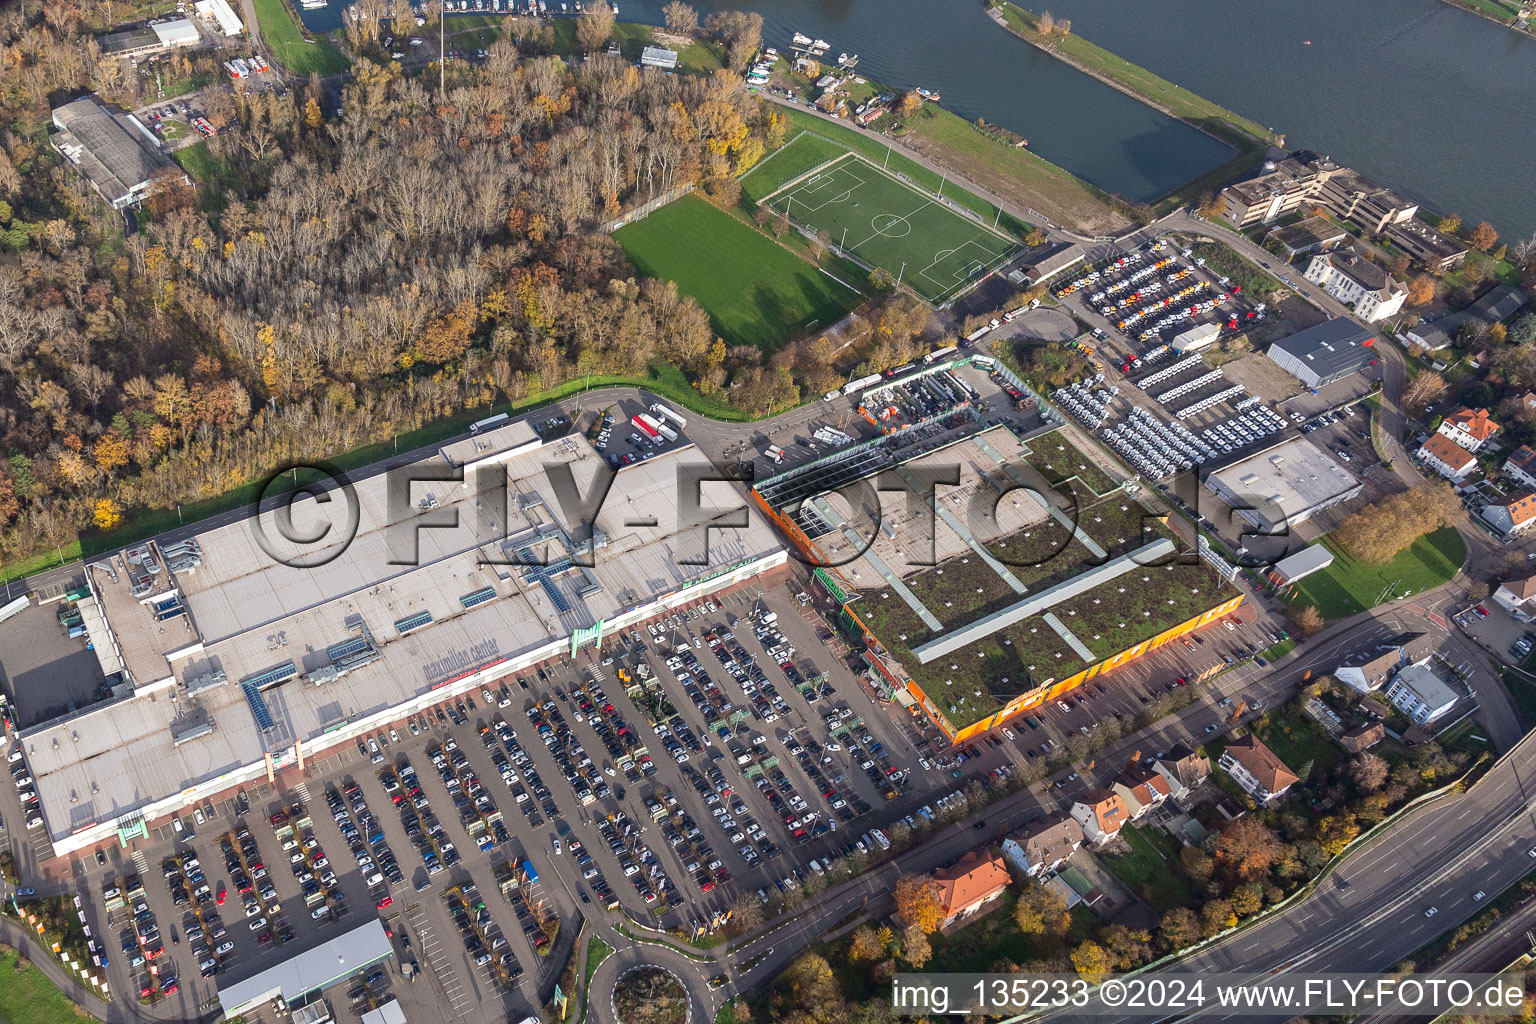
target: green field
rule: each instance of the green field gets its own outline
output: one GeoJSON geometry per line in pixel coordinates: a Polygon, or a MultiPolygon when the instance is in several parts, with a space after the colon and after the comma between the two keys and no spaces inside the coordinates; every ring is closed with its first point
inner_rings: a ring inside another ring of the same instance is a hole
{"type": "Polygon", "coordinates": [[[270,49],[272,58],[294,75],[305,76],[317,72],[323,76],[338,74],[350,68],[350,61],[325,41],[313,41],[305,39],[297,15],[288,0],[253,0],[262,37],[270,49]]]}
{"type": "Polygon", "coordinates": [[[1388,563],[1381,565],[1360,562],[1350,557],[1327,538],[1322,541],[1336,556],[1331,566],[1300,581],[1288,599],[1294,605],[1315,605],[1325,619],[1343,618],[1360,612],[1391,599],[1416,593],[1444,583],[1454,575],[1466,559],[1465,542],[1453,527],[1445,527],[1417,540],[1388,563]]]}
{"type": "Polygon", "coordinates": [[[766,157],[743,176],[741,181],[744,197],[756,204],[792,181],[848,152],[847,148],[812,132],[802,131],[781,148],[766,157]]]}
{"type": "Polygon", "coordinates": [[[871,266],[887,270],[891,276],[934,304],[945,302],[1001,264],[1016,247],[1011,239],[973,220],[859,156],[851,154],[767,197],[765,201],[774,211],[787,212],[793,221],[828,234],[834,244],[871,266]]]}
{"type": "Polygon", "coordinates": [[[861,296],[747,225],[694,196],[686,196],[613,233],[630,259],[644,275],[675,282],[680,293],[695,298],[710,316],[716,332],[730,344],[749,344],[771,352],[801,333],[830,325],[860,303],[861,296]]]}
{"type": "Polygon", "coordinates": [[[13,952],[0,953],[0,1024],[72,1024],[79,1019],[75,1005],[33,965],[18,969],[19,957],[13,952]]]}

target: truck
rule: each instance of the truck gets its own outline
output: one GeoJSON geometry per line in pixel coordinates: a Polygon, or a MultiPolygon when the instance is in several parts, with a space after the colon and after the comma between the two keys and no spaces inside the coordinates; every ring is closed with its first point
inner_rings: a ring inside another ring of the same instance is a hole
{"type": "Polygon", "coordinates": [[[676,442],[679,438],[678,432],[664,422],[658,421],[656,428],[661,435],[669,441],[676,442]]]}
{"type": "Polygon", "coordinates": [[[784,453],[783,449],[775,445],[769,445],[764,454],[776,464],[781,464],[784,459],[784,453]]]}
{"type": "Polygon", "coordinates": [[[842,389],[843,394],[851,396],[879,382],[884,378],[879,374],[872,374],[845,384],[842,389]]]}
{"type": "Polygon", "coordinates": [[[931,365],[939,361],[945,360],[957,352],[957,346],[949,346],[928,354],[924,356],[922,361],[926,365],[931,365]]]}
{"type": "Polygon", "coordinates": [[[981,338],[1001,324],[1002,323],[994,317],[989,322],[967,335],[965,340],[969,343],[973,343],[981,338]]]}
{"type": "Polygon", "coordinates": [[[979,356],[972,357],[972,365],[979,369],[989,371],[995,368],[997,364],[995,359],[989,357],[979,356]]]}
{"type": "Polygon", "coordinates": [[[650,406],[650,411],[663,420],[669,420],[679,429],[686,429],[687,421],[685,417],[668,407],[657,403],[650,406]]]}
{"type": "Polygon", "coordinates": [[[509,414],[501,413],[479,420],[470,425],[470,434],[475,435],[502,426],[510,421],[509,414]]]}
{"type": "Polygon", "coordinates": [[[632,417],[631,423],[648,437],[655,438],[659,436],[659,432],[655,429],[654,420],[644,414],[640,414],[632,417]]]}

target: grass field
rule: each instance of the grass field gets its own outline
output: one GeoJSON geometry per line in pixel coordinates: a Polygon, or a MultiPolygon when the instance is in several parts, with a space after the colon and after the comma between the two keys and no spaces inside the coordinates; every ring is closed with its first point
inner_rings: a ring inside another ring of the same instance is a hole
{"type": "Polygon", "coordinates": [[[295,12],[287,0],[253,0],[262,37],[270,49],[272,58],[294,75],[303,76],[316,72],[323,76],[338,74],[350,68],[350,62],[327,42],[306,40],[295,12]]]}
{"type": "Polygon", "coordinates": [[[1191,905],[1189,887],[1178,866],[1178,847],[1163,830],[1131,826],[1122,830],[1121,835],[1128,843],[1130,851],[1122,855],[1106,855],[1101,858],[1105,866],[1134,893],[1147,901],[1159,914],[1173,908],[1191,905]]]}
{"type": "Polygon", "coordinates": [[[744,197],[754,203],[758,203],[790,182],[848,152],[847,148],[823,136],[810,132],[801,132],[782,147],[766,157],[741,178],[744,197]]]}
{"type": "Polygon", "coordinates": [[[1465,542],[1453,528],[1445,527],[1419,539],[1388,563],[1377,565],[1356,561],[1326,538],[1322,541],[1336,556],[1331,566],[1302,580],[1288,599],[1293,605],[1315,605],[1326,620],[1347,617],[1372,607],[1383,600],[1420,592],[1448,581],[1466,560],[1465,542]]]}
{"type": "MultiPolygon", "coordinates": [[[[787,211],[793,221],[827,233],[835,244],[871,266],[882,268],[930,302],[943,303],[995,267],[1017,246],[1010,238],[979,224],[857,155],[849,154],[835,163],[767,197],[765,201],[774,211],[787,211]]],[[[810,156],[793,149],[790,154],[797,164],[810,156]]]]}
{"type": "Polygon", "coordinates": [[[33,965],[18,970],[19,957],[13,952],[0,953],[0,1024],[73,1024],[79,1020],[73,1003],[33,965]]]}
{"type": "Polygon", "coordinates": [[[686,196],[615,232],[614,237],[644,275],[675,282],[681,294],[692,296],[707,311],[718,334],[730,344],[750,344],[771,352],[802,332],[833,323],[860,303],[861,296],[758,232],[695,196],[686,196]]]}

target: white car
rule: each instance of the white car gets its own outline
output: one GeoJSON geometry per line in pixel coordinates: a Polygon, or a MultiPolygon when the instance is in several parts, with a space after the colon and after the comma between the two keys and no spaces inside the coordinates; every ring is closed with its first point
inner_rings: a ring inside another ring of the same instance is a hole
{"type": "Polygon", "coordinates": [[[259,931],[267,926],[267,919],[263,916],[249,922],[249,929],[253,932],[259,931]]]}
{"type": "Polygon", "coordinates": [[[44,824],[43,818],[39,815],[33,815],[27,819],[26,826],[30,829],[40,827],[44,824]]]}
{"type": "Polygon", "coordinates": [[[7,757],[7,761],[10,763],[14,763],[22,759],[24,755],[22,750],[19,745],[18,748],[10,752],[7,757]]]}
{"type": "Polygon", "coordinates": [[[1437,914],[1437,907],[1431,906],[1424,913],[1425,918],[1431,918],[1437,914]]]}

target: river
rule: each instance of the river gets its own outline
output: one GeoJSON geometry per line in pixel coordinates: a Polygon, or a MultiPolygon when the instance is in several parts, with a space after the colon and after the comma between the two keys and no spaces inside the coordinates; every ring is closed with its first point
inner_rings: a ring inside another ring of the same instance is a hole
{"type": "MultiPolygon", "coordinates": [[[[1459,211],[1468,223],[1487,218],[1508,237],[1536,232],[1536,203],[1530,202],[1525,167],[1536,148],[1527,104],[1536,91],[1536,41],[1436,0],[1295,0],[1261,3],[1250,0],[1049,0],[1055,14],[1072,18],[1075,31],[1176,83],[1287,134],[1289,145],[1317,149],[1437,209],[1459,211]]],[[[1034,152],[1107,190],[1138,200],[1151,200],[1223,162],[1232,153],[1227,146],[1047,56],[993,23],[973,0],[695,0],[702,19],[711,9],[746,8],[764,13],[764,41],[783,50],[795,30],[828,40],[833,50],[861,54],[860,72],[897,87],[925,86],[942,93],[942,105],[968,119],[982,117],[1022,134],[1034,152]]],[[[622,20],[660,23],[663,0],[619,0],[622,20]]],[[[331,9],[303,12],[305,23],[320,30],[337,27],[343,0],[331,0],[331,9]]]]}

